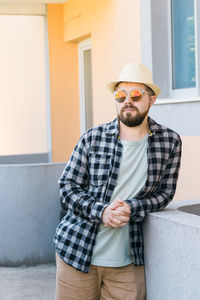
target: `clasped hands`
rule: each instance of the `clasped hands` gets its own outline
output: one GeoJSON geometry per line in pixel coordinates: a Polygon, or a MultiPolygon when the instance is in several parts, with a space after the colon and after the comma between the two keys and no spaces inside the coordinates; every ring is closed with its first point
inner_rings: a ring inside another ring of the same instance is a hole
{"type": "Polygon", "coordinates": [[[129,206],[126,202],[119,198],[114,201],[107,207],[105,209],[103,212],[102,220],[106,228],[107,227],[112,227],[117,228],[125,226],[128,222],[129,222],[130,218],[131,211],[129,206]]]}

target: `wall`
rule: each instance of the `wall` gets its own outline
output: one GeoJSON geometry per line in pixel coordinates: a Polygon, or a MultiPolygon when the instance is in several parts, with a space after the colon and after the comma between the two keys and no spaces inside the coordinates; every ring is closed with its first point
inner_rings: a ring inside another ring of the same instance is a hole
{"type": "Polygon", "coordinates": [[[188,213],[178,210],[182,206],[188,206],[194,209],[195,205],[198,214],[200,207],[200,200],[193,200],[189,199],[188,201],[178,201],[171,203],[165,211],[149,214],[145,221],[143,228],[144,238],[146,283],[147,287],[147,300],[174,300],[179,299],[183,300],[194,299],[200,299],[199,279],[200,277],[200,258],[199,254],[200,242],[200,216],[198,215],[188,213]]]}
{"type": "Polygon", "coordinates": [[[52,161],[65,161],[68,159],[71,152],[79,137],[80,133],[79,93],[78,86],[78,45],[75,43],[64,43],[63,20],[63,5],[53,5],[49,4],[47,8],[48,18],[49,53],[50,75],[50,88],[51,110],[52,143],[52,161]]]}
{"type": "Polygon", "coordinates": [[[95,125],[109,121],[115,117],[115,108],[112,96],[106,88],[106,83],[116,78],[124,65],[131,61],[140,61],[140,14],[138,13],[140,9],[139,0],[109,0],[96,1],[90,0],[70,0],[64,6],[64,24],[65,42],[73,41],[77,42],[90,35],[92,42],[92,62],[93,84],[93,119],[95,125]]]}
{"type": "MultiPolygon", "coordinates": [[[[115,117],[115,106],[112,95],[106,88],[106,83],[117,78],[123,66],[130,61],[141,61],[141,51],[140,1],[125,0],[104,0],[100,1],[86,0],[71,0],[63,5],[48,5],[50,53],[52,120],[53,158],[54,161],[67,160],[79,137],[80,131],[79,116],[80,110],[78,90],[79,90],[78,75],[79,71],[78,58],[78,43],[90,36],[92,43],[93,118],[95,125],[109,121],[115,117]],[[66,95],[70,95],[73,100],[69,103],[66,95]],[[68,61],[68,68],[63,67],[68,61]]],[[[174,199],[178,200],[183,199],[194,199],[199,197],[200,192],[198,180],[198,171],[200,164],[198,150],[200,146],[198,120],[199,102],[185,104],[177,104],[155,105],[152,109],[152,115],[155,120],[172,128],[178,131],[183,138],[183,154],[181,170],[176,194],[174,199]]]]}
{"type": "Polygon", "coordinates": [[[200,165],[200,155],[199,157],[200,149],[200,136],[182,136],[183,147],[182,156],[182,162],[180,172],[180,177],[178,182],[177,189],[175,196],[175,200],[179,200],[198,199],[200,195],[199,173],[200,165]]]}
{"type": "MultiPolygon", "coordinates": [[[[175,200],[186,199],[192,199],[199,198],[200,194],[199,176],[200,162],[199,156],[200,142],[200,127],[199,118],[200,102],[199,93],[194,94],[194,91],[179,90],[179,93],[173,98],[177,90],[171,90],[171,63],[170,28],[171,24],[170,17],[170,1],[166,0],[161,1],[159,0],[141,0],[141,57],[142,62],[148,66],[153,72],[154,81],[161,87],[162,92],[159,98],[160,105],[153,105],[151,112],[152,117],[160,123],[165,125],[175,130],[181,135],[183,143],[183,149],[182,162],[175,200]]],[[[197,38],[197,48],[199,45],[200,39],[197,38]]],[[[199,51],[197,51],[197,61],[198,59],[199,51]]],[[[198,11],[198,6],[195,10],[198,11]]],[[[197,30],[199,27],[197,23],[197,30]]],[[[197,31],[197,36],[199,36],[197,31]]]]}
{"type": "Polygon", "coordinates": [[[13,155],[39,153],[46,153],[49,151],[47,137],[47,108],[46,81],[45,48],[45,18],[42,16],[22,16],[0,15],[0,37],[1,41],[0,54],[0,63],[1,67],[0,78],[1,85],[0,94],[0,134],[1,140],[0,155],[13,155]]]}
{"type": "Polygon", "coordinates": [[[50,72],[52,135],[52,143],[53,161],[62,161],[67,160],[80,135],[80,115],[79,92],[79,84],[78,80],[79,76],[78,55],[78,43],[86,38],[91,37],[92,43],[92,62],[93,84],[93,115],[94,125],[109,121],[115,117],[115,107],[113,101],[112,96],[106,88],[106,83],[111,80],[115,79],[116,74],[118,74],[125,63],[135,60],[140,60],[140,41],[139,18],[139,0],[135,1],[127,0],[96,1],[90,0],[72,0],[62,5],[48,5],[48,26],[49,40],[50,72]],[[134,39],[129,37],[134,35],[134,39]],[[125,52],[125,56],[121,54],[125,52]]]}
{"type": "Polygon", "coordinates": [[[49,154],[45,153],[41,154],[42,153],[38,154],[37,153],[35,154],[28,154],[10,155],[0,156],[0,164],[18,164],[35,163],[46,163],[51,161],[51,158],[49,154]]]}
{"type": "Polygon", "coordinates": [[[59,221],[60,209],[58,187],[57,181],[61,174],[64,168],[64,163],[57,164],[40,164],[8,165],[0,165],[0,182],[1,200],[0,221],[1,219],[0,234],[1,243],[0,252],[0,266],[5,266],[34,265],[44,263],[55,262],[55,251],[53,241],[54,234],[59,221]]]}
{"type": "MultiPolygon", "coordinates": [[[[171,128],[178,132],[181,136],[183,144],[182,150],[182,160],[179,179],[178,181],[177,190],[174,199],[177,200],[182,200],[195,199],[199,198],[200,194],[199,176],[200,162],[200,133],[199,120],[200,102],[196,101],[195,102],[185,103],[172,103],[166,104],[154,105],[151,109],[150,115],[158,122],[171,128]]],[[[160,100],[160,104],[163,99],[160,100]]]]}

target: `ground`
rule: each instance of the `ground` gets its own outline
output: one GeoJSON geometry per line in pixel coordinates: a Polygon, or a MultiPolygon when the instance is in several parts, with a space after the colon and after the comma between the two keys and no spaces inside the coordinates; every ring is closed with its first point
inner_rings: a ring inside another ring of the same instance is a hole
{"type": "Polygon", "coordinates": [[[34,267],[24,267],[26,266],[15,268],[10,268],[0,267],[0,299],[3,300],[55,300],[55,289],[56,269],[56,265],[50,264],[52,265],[42,265],[34,267]]]}

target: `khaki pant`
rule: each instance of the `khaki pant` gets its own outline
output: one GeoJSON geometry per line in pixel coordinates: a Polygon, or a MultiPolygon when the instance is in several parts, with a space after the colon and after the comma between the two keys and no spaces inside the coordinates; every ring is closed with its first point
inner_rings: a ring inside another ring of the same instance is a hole
{"type": "Polygon", "coordinates": [[[56,292],[56,300],[109,300],[113,299],[118,300],[145,300],[145,285],[144,266],[136,267],[132,264],[124,267],[115,267],[117,268],[108,267],[90,266],[90,273],[85,273],[78,271],[72,267],[68,265],[56,254],[57,269],[56,292]]]}

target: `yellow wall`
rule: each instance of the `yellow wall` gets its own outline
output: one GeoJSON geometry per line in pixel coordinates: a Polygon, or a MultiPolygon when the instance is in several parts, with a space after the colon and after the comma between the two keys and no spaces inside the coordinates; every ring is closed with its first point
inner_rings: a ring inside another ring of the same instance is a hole
{"type": "Polygon", "coordinates": [[[79,100],[78,63],[78,42],[91,36],[92,46],[93,114],[94,125],[109,121],[115,117],[115,108],[112,97],[106,87],[106,83],[114,78],[125,64],[131,61],[140,61],[140,37],[139,0],[103,0],[99,1],[89,0],[71,0],[62,5],[48,5],[48,24],[49,36],[50,70],[51,103],[52,117],[52,143],[53,161],[60,161],[67,160],[80,134],[79,100]]]}
{"type": "Polygon", "coordinates": [[[195,136],[183,136],[182,139],[183,144],[182,151],[182,161],[176,194],[174,199],[177,200],[186,200],[199,199],[200,197],[200,178],[199,174],[200,166],[200,138],[199,136],[193,137],[195,136]]]}
{"type": "Polygon", "coordinates": [[[131,61],[140,61],[141,57],[140,36],[140,0],[103,0],[99,1],[89,0],[71,0],[64,4],[64,36],[65,42],[73,41],[75,43],[91,35],[92,45],[93,101],[93,119],[95,125],[109,121],[115,117],[115,107],[112,100],[112,97],[106,88],[106,83],[114,78],[125,64],[131,61]]]}
{"type": "Polygon", "coordinates": [[[54,162],[62,161],[66,161],[71,153],[71,152],[79,137],[80,133],[79,102],[78,79],[78,49],[76,43],[64,43],[63,20],[63,4],[59,5],[48,5],[48,25],[49,47],[50,75],[50,88],[52,132],[52,158],[54,162]]]}

